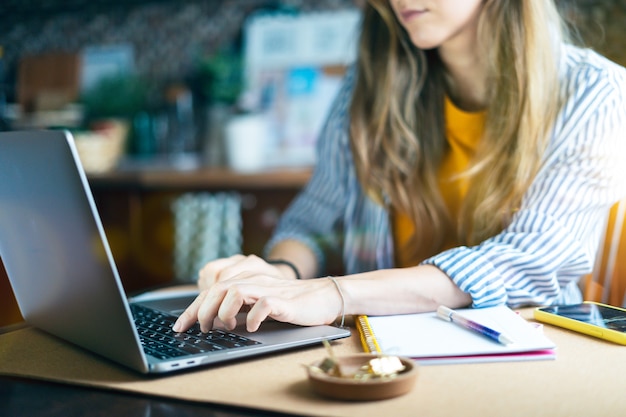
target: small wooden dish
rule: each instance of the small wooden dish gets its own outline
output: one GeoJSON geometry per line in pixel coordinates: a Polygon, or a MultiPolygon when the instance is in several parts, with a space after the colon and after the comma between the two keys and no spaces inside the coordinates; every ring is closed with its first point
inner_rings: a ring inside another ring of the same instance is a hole
{"type": "MultiPolygon", "coordinates": [[[[335,399],[357,401],[369,401],[386,399],[402,395],[410,391],[415,383],[417,375],[417,366],[415,362],[408,358],[401,357],[400,359],[405,369],[393,377],[389,378],[374,378],[362,380],[333,376],[322,371],[318,368],[322,361],[318,361],[307,368],[309,381],[313,391],[324,396],[335,399]]],[[[363,353],[347,356],[337,357],[336,361],[344,374],[353,374],[377,355],[363,353]]]]}

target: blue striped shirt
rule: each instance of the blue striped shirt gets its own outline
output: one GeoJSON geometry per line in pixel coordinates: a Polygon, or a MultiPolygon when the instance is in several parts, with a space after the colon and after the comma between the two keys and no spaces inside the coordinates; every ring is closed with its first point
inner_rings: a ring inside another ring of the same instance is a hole
{"type": "MultiPolygon", "coordinates": [[[[544,158],[544,164],[524,196],[520,209],[502,232],[473,247],[459,247],[444,251],[422,262],[437,267],[447,274],[461,290],[471,295],[474,308],[506,304],[512,307],[580,302],[581,295],[578,285],[580,278],[591,271],[610,206],[626,195],[626,70],[592,51],[568,46],[564,50],[561,66],[561,86],[565,103],[556,121],[544,158]]],[[[349,107],[355,74],[349,72],[331,110],[317,144],[317,163],[311,179],[284,214],[266,248],[267,253],[279,240],[294,239],[306,244],[316,255],[322,271],[328,251],[341,251],[346,274],[394,267],[394,253],[391,222],[388,210],[365,195],[356,176],[348,135],[349,107]]]]}

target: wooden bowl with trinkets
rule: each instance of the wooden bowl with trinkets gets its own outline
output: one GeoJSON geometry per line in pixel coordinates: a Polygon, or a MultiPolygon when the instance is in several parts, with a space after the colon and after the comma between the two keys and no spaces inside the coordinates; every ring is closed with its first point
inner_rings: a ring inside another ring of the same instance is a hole
{"type": "Polygon", "coordinates": [[[380,400],[395,397],[409,392],[415,384],[417,373],[417,364],[409,358],[363,353],[348,356],[328,357],[307,367],[309,381],[313,391],[321,395],[335,399],[358,401],[367,401],[380,400]]]}

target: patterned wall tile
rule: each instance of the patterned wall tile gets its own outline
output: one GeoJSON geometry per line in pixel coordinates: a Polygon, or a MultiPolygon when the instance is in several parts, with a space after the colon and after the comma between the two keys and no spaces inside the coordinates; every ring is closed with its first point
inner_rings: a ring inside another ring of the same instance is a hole
{"type": "MultiPolygon", "coordinates": [[[[363,0],[285,0],[281,1],[261,0],[117,0],[113,1],[97,0],[48,0],[44,2],[31,0],[4,0],[0,10],[0,43],[4,48],[4,57],[9,87],[15,82],[17,63],[22,56],[51,51],[77,52],[90,45],[130,44],[134,47],[137,72],[153,79],[181,79],[189,75],[198,59],[237,39],[242,23],[249,14],[265,7],[283,7],[302,11],[339,9],[353,7],[363,0]]],[[[585,43],[623,65],[626,65],[626,29],[623,23],[626,15],[626,0],[558,0],[577,27],[585,43]]],[[[7,96],[12,97],[10,89],[7,96]]]]}

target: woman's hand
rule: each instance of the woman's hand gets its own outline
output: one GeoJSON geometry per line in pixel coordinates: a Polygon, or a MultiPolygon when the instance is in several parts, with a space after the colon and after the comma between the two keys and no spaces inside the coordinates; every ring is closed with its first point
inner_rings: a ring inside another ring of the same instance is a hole
{"type": "MultiPolygon", "coordinates": [[[[237,267],[237,263],[224,264],[230,273],[219,272],[210,288],[203,290],[194,301],[180,316],[173,328],[177,332],[185,331],[198,321],[203,332],[210,330],[216,319],[222,322],[227,330],[232,330],[237,324],[236,316],[245,305],[250,307],[246,320],[247,331],[256,331],[264,320],[268,318],[300,325],[318,325],[332,323],[342,311],[342,299],[335,285],[330,279],[288,280],[282,277],[250,271],[233,274],[237,267]]],[[[249,262],[257,262],[253,257],[248,257],[249,262]]],[[[246,262],[245,258],[236,258],[241,262],[246,262]]]]}

